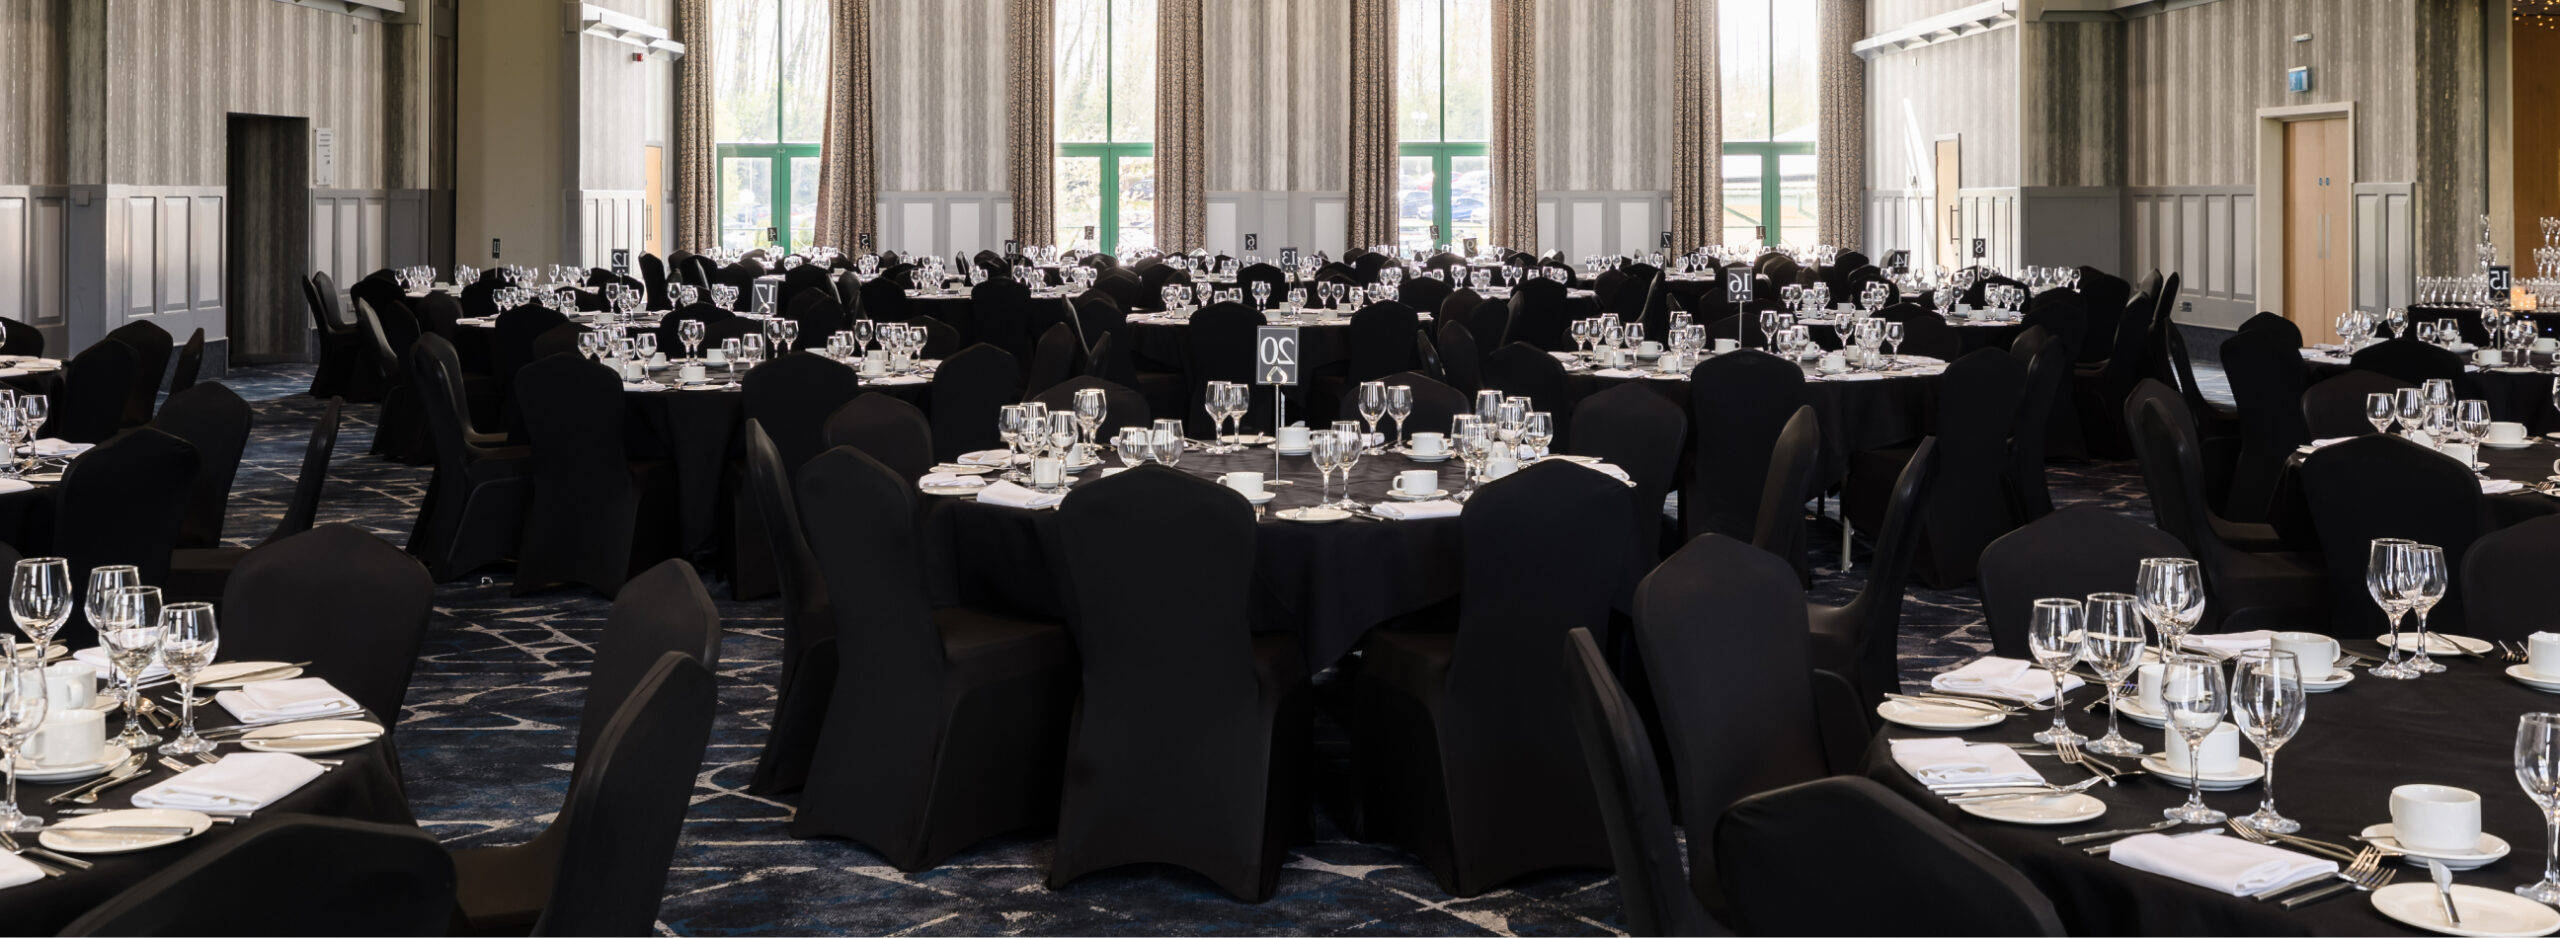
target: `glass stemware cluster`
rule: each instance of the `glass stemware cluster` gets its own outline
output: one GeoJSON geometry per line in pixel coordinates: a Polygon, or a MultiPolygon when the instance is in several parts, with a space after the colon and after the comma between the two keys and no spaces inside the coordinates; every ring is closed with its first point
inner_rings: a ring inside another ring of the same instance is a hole
{"type": "Polygon", "coordinates": [[[2406,680],[2445,670],[2443,665],[2432,660],[2427,653],[2426,619],[2429,611],[2444,597],[2449,584],[2449,573],[2443,548],[2398,538],[2376,538],[2369,543],[2366,581],[2369,594],[2384,613],[2388,627],[2386,660],[2368,669],[2368,673],[2380,678],[2406,680]],[[2401,622],[2411,611],[2417,613],[2417,630],[2411,641],[2400,639],[2401,622]],[[2404,661],[2401,653],[2405,647],[2415,647],[2415,654],[2404,661]]]}

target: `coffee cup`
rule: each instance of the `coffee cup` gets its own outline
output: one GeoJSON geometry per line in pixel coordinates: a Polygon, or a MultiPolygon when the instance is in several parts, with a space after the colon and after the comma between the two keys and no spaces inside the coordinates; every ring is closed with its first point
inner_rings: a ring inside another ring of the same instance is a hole
{"type": "Polygon", "coordinates": [[[2488,427],[2485,436],[2486,440],[2493,443],[2515,443],[2524,441],[2527,437],[2526,427],[2521,422],[2503,421],[2493,421],[2488,427]]]}
{"type": "Polygon", "coordinates": [[[2478,849],[2482,831],[2480,796],[2474,792],[2456,787],[2431,784],[2411,784],[2394,787],[2388,801],[2395,837],[2402,846],[2421,850],[2470,852],[2478,849]]]}
{"type": "Polygon", "coordinates": [[[66,661],[47,666],[44,677],[50,707],[54,712],[91,708],[96,700],[98,670],[89,664],[75,661],[66,661]]]}
{"type": "Polygon", "coordinates": [[[642,382],[647,380],[646,368],[641,362],[625,362],[621,369],[621,376],[624,381],[634,383],[642,382]]]}
{"type": "Polygon", "coordinates": [[[1719,354],[1731,352],[1738,350],[1740,346],[1738,340],[1722,338],[1714,339],[1713,351],[1719,354]]]}
{"type": "Polygon", "coordinates": [[[1416,432],[1409,437],[1409,450],[1418,455],[1429,456],[1438,455],[1445,452],[1446,438],[1444,434],[1436,432],[1416,432]]]}
{"type": "Polygon", "coordinates": [[[1640,343],[1639,348],[1640,355],[1647,356],[1659,356],[1663,350],[1662,342],[1651,340],[1647,340],[1640,343]]]}
{"type": "Polygon", "coordinates": [[[2278,632],[2270,641],[2272,651],[2292,653],[2296,658],[2301,677],[2307,681],[2324,680],[2334,673],[2339,650],[2334,638],[2316,633],[2302,632],[2278,632]]]}
{"type": "Polygon", "coordinates": [[[1407,470],[1397,474],[1398,489],[1401,493],[1411,496],[1419,497],[1432,495],[1439,490],[1438,472],[1431,470],[1407,470]]]}
{"type": "Polygon", "coordinates": [[[2531,345],[2532,351],[2548,353],[2560,350],[2560,340],[2548,337],[2535,338],[2531,345]]]}
{"type": "Polygon", "coordinates": [[[705,349],[704,358],[708,364],[725,364],[728,360],[724,349],[717,348],[705,349]]]}
{"type": "MultiPolygon", "coordinates": [[[[2226,721],[2218,724],[2197,746],[2204,775],[2228,775],[2238,769],[2240,733],[2236,725],[2226,721]]],[[[2165,750],[2166,761],[2173,773],[2182,777],[2197,774],[2188,769],[2188,744],[2173,726],[2166,729],[2165,750]]]]}
{"type": "Polygon", "coordinates": [[[2165,701],[2162,695],[2162,684],[2163,666],[2157,662],[2138,665],[2136,669],[2137,701],[2145,713],[2156,714],[2165,714],[2165,701]]]}
{"type": "Polygon", "coordinates": [[[653,352],[648,362],[652,365],[662,366],[668,363],[668,356],[663,352],[653,352]]]}
{"type": "Polygon", "coordinates": [[[2560,680],[2560,633],[2546,632],[2535,632],[2527,641],[2530,670],[2536,674],[2560,680]]]}
{"type": "Polygon", "coordinates": [[[2467,443],[2447,442],[2437,445],[2437,451],[2468,466],[2477,462],[2477,456],[2476,445],[2467,443]]]}
{"type": "Polygon", "coordinates": [[[1241,494],[1252,498],[1264,493],[1264,476],[1261,472],[1247,471],[1227,472],[1222,478],[1223,484],[1241,494]]]}
{"type": "Polygon", "coordinates": [[[30,763],[47,766],[66,767],[92,764],[102,760],[105,737],[104,713],[92,710],[72,710],[49,715],[41,726],[22,745],[20,751],[30,763]]]}
{"type": "Polygon", "coordinates": [[[1517,459],[1505,453],[1498,453],[1492,458],[1486,461],[1483,471],[1484,478],[1488,480],[1500,479],[1518,470],[1519,466],[1517,459]]]}
{"type": "Polygon", "coordinates": [[[699,363],[689,363],[681,367],[679,374],[680,380],[691,383],[697,383],[707,380],[708,373],[706,367],[699,363]]]}
{"type": "Polygon", "coordinates": [[[1310,429],[1302,424],[1278,428],[1275,434],[1275,448],[1286,451],[1306,451],[1310,445],[1310,429]]]}
{"type": "Polygon", "coordinates": [[[1821,372],[1834,374],[1846,371],[1848,366],[1843,355],[1838,352],[1831,352],[1823,355],[1820,360],[1818,367],[1821,372]]]}
{"type": "Polygon", "coordinates": [[[2476,358],[2479,364],[2490,366],[2504,365],[2505,361],[2503,351],[2496,349],[2483,349],[2476,352],[2476,358]]]}

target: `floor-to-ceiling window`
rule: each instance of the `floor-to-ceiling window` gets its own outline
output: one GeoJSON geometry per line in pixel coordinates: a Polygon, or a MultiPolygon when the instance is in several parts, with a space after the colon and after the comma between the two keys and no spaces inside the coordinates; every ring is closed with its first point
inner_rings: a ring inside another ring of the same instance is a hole
{"type": "Polygon", "coordinates": [[[1819,113],[1817,4],[1809,0],[1719,0],[1718,42],[1723,131],[1724,243],[1808,245],[1817,234],[1816,144],[1819,113]]]}
{"type": "Polygon", "coordinates": [[[1462,244],[1466,238],[1485,239],[1489,223],[1486,143],[1490,134],[1491,10],[1489,0],[1399,0],[1397,41],[1398,237],[1400,247],[1415,248],[1462,244]]]}
{"type": "Polygon", "coordinates": [[[1157,0],[1055,0],[1054,59],[1055,140],[1059,141],[1055,183],[1057,244],[1114,253],[1140,251],[1155,247],[1155,175],[1152,144],[1155,119],[1157,0]]]}
{"type": "Polygon", "coordinates": [[[770,245],[788,251],[808,247],[814,238],[820,144],[824,126],[827,87],[829,14],[827,0],[712,0],[713,46],[716,50],[712,113],[719,194],[719,237],[723,246],[741,249],[770,245]]]}

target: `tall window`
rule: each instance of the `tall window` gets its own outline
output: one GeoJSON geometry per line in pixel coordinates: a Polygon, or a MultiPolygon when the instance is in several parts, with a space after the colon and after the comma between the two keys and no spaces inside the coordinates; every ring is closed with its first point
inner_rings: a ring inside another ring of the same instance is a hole
{"type": "Polygon", "coordinates": [[[1059,141],[1055,183],[1057,244],[1118,253],[1155,247],[1155,174],[1152,145],[1156,94],[1157,0],[1055,0],[1055,138],[1059,141]]]}
{"type": "Polygon", "coordinates": [[[1816,161],[1819,91],[1817,4],[1805,0],[1720,0],[1718,32],[1723,129],[1724,243],[1809,245],[1817,232],[1816,161]]]}
{"type": "Polygon", "coordinates": [[[827,90],[829,14],[827,0],[712,0],[715,59],[713,122],[719,191],[719,236],[724,246],[741,249],[771,245],[787,251],[809,246],[814,239],[820,145],[823,132],[827,90]]]}
{"type": "Polygon", "coordinates": [[[1491,12],[1489,0],[1400,0],[1397,37],[1398,241],[1403,248],[1425,248],[1460,244],[1467,238],[1486,239],[1489,221],[1486,143],[1490,135],[1491,12]]]}

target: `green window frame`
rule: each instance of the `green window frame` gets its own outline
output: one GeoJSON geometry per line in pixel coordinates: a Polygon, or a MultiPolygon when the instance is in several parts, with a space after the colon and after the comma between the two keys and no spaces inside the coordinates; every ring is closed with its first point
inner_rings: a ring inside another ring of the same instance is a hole
{"type": "Polygon", "coordinates": [[[1104,3],[1103,80],[1102,96],[1104,103],[1103,126],[1106,139],[1102,141],[1061,142],[1056,149],[1058,158],[1099,158],[1098,211],[1096,250],[1117,257],[1120,237],[1121,180],[1122,162],[1127,159],[1151,159],[1154,154],[1153,142],[1123,142],[1112,140],[1116,125],[1116,99],[1112,79],[1116,72],[1116,8],[1104,3]]]}
{"type": "MultiPolygon", "coordinates": [[[[1783,156],[1816,154],[1816,144],[1805,141],[1725,141],[1722,153],[1728,158],[1739,156],[1756,156],[1760,163],[1760,195],[1757,216],[1768,229],[1763,244],[1785,243],[1782,228],[1787,192],[1782,183],[1781,166],[1783,156]]],[[[1725,211],[1729,222],[1750,217],[1727,205],[1725,211]]]]}
{"type": "Polygon", "coordinates": [[[1448,240],[1454,230],[1453,197],[1453,159],[1460,157],[1484,157],[1487,153],[1487,144],[1479,142],[1441,142],[1437,143],[1399,143],[1399,156],[1432,158],[1433,224],[1439,234],[1430,246],[1434,251],[1443,243],[1455,243],[1448,240]]]}
{"type": "Polygon", "coordinates": [[[786,254],[806,245],[795,245],[791,220],[793,216],[791,166],[794,158],[819,158],[821,145],[794,143],[768,144],[728,143],[714,146],[718,164],[714,178],[724,183],[716,186],[721,203],[719,218],[725,223],[727,216],[725,203],[729,193],[726,184],[728,164],[734,160],[763,160],[769,163],[770,204],[775,212],[766,221],[773,236],[761,240],[786,254]]]}

